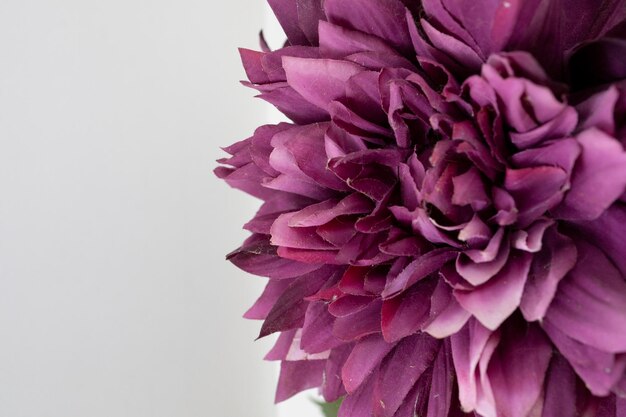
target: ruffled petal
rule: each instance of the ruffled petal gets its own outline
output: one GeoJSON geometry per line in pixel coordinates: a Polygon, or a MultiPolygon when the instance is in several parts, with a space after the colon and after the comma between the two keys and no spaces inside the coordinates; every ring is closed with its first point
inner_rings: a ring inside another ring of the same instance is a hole
{"type": "Polygon", "coordinates": [[[547,313],[545,320],[573,339],[606,352],[626,352],[626,333],[624,329],[626,322],[626,282],[623,276],[599,249],[583,241],[576,241],[579,255],[577,265],[560,284],[557,293],[551,306],[547,313]]]}
{"type": "Polygon", "coordinates": [[[573,174],[571,189],[567,194],[563,202],[554,213],[559,218],[571,220],[592,220],[597,218],[626,191],[626,152],[620,143],[603,132],[596,129],[590,129],[579,134],[577,138],[582,147],[582,153],[573,174]]]}

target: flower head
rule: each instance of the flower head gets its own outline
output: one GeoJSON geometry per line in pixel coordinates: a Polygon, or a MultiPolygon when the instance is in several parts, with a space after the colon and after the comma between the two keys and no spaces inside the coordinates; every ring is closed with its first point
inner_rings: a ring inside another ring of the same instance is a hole
{"type": "Polygon", "coordinates": [[[302,390],[318,386],[328,401],[344,397],[340,417],[481,416],[485,417],[620,416],[626,411],[626,196],[626,30],[626,1],[611,0],[601,2],[542,0],[524,1],[390,0],[273,0],[269,1],[289,38],[285,47],[275,51],[240,51],[252,87],[294,122],[260,127],[253,136],[226,149],[230,155],[215,172],[231,185],[264,200],[261,209],[245,227],[253,235],[228,258],[247,272],[271,278],[264,292],[245,317],[264,320],[260,336],[280,332],[279,340],[267,359],[283,361],[276,400],[283,400],[302,390]]]}

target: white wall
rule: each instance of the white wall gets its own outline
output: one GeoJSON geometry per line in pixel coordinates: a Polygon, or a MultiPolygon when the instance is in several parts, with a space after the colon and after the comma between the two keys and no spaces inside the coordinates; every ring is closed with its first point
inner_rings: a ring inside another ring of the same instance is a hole
{"type": "MultiPolygon", "coordinates": [[[[278,414],[272,403],[276,376],[275,365],[261,361],[269,342],[253,342],[260,324],[239,318],[260,292],[263,280],[243,274],[224,261],[224,254],[238,245],[245,235],[238,227],[253,213],[256,203],[214,179],[211,170],[220,154],[218,147],[244,137],[267,118],[267,109],[236,81],[243,78],[236,46],[255,47],[266,9],[263,0],[47,0],[1,0],[0,5],[0,417],[269,417],[278,414]]],[[[309,397],[282,408],[284,417],[303,417],[309,397]]]]}

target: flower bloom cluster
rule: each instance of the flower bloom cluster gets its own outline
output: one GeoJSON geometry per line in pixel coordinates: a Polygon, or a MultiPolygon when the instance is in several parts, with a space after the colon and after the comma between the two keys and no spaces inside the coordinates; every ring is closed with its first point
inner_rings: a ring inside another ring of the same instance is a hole
{"type": "Polygon", "coordinates": [[[281,333],[267,359],[282,361],[276,400],[281,401],[303,390],[318,386],[326,401],[344,398],[339,417],[463,417],[625,417],[626,405],[626,0],[269,0],[289,40],[283,48],[273,51],[263,44],[262,51],[240,50],[250,85],[293,122],[260,127],[252,136],[225,149],[230,155],[215,172],[229,184],[263,200],[261,208],[245,228],[253,234],[227,258],[244,271],[270,278],[265,291],[245,317],[264,320],[260,336],[281,333]]]}

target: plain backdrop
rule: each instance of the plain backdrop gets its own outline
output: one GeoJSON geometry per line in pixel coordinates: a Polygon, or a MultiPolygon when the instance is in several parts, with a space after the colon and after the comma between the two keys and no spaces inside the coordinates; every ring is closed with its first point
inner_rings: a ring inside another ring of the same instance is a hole
{"type": "Polygon", "coordinates": [[[248,276],[224,261],[224,256],[245,238],[241,225],[250,217],[259,203],[215,180],[211,172],[222,147],[247,136],[272,113],[237,81],[244,78],[236,47],[256,48],[259,28],[270,25],[264,0],[106,0],[1,0],[0,5],[0,417],[306,417],[318,415],[307,393],[277,409],[273,404],[277,365],[261,361],[272,341],[253,342],[261,324],[240,317],[260,293],[264,279],[248,276]]]}

